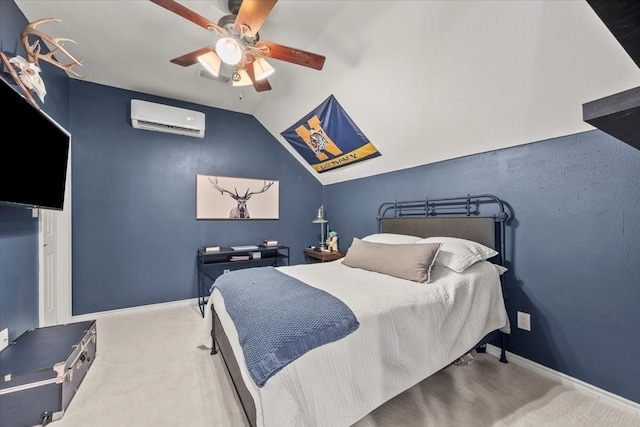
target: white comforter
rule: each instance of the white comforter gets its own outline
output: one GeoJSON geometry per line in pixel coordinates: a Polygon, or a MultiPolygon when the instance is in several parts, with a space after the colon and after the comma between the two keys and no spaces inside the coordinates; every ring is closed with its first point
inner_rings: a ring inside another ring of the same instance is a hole
{"type": "Polygon", "coordinates": [[[201,335],[204,346],[211,347],[211,305],[213,303],[237,357],[244,381],[256,402],[257,425],[261,427],[314,426],[349,426],[383,403],[443,368],[468,351],[488,333],[496,329],[509,333],[510,327],[502,296],[498,272],[494,265],[485,261],[477,263],[461,274],[437,265],[433,267],[431,283],[422,284],[342,265],[342,260],[332,262],[279,267],[280,271],[330,293],[345,302],[352,310],[360,322],[360,327],[345,338],[310,351],[284,368],[261,388],[257,387],[248,373],[235,328],[226,312],[221,294],[215,289],[209,301],[201,335]]]}

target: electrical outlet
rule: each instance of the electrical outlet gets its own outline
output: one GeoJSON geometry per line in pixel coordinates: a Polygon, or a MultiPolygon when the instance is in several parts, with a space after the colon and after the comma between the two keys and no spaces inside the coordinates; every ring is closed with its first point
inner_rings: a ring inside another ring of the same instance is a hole
{"type": "Polygon", "coordinates": [[[0,351],[7,347],[9,344],[9,337],[8,328],[6,328],[1,331],[0,332],[0,351]]]}
{"type": "Polygon", "coordinates": [[[223,271],[223,275],[224,274],[228,273],[232,270],[228,269],[224,269],[223,271]]]}
{"type": "Polygon", "coordinates": [[[517,314],[517,326],[520,330],[521,329],[528,331],[531,331],[530,314],[528,313],[518,311],[517,314]]]}

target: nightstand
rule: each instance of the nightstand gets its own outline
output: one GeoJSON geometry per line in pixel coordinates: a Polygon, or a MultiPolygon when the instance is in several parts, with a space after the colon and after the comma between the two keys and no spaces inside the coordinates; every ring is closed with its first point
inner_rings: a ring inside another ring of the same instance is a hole
{"type": "Polygon", "coordinates": [[[322,262],[333,261],[341,258],[345,256],[346,251],[325,252],[306,248],[303,252],[307,263],[316,262],[322,262]]]}

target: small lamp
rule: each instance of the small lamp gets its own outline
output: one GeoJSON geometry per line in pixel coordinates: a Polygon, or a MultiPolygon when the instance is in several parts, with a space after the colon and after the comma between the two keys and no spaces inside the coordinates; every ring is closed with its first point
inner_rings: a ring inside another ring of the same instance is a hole
{"type": "Polygon", "coordinates": [[[326,248],[325,228],[325,224],[328,222],[324,217],[324,209],[322,204],[318,210],[317,217],[316,219],[311,222],[320,224],[321,233],[320,250],[325,250],[326,248]]]}

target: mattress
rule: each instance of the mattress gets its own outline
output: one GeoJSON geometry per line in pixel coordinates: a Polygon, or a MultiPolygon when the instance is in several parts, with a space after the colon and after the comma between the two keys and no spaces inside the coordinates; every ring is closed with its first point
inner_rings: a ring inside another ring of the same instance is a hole
{"type": "Polygon", "coordinates": [[[256,405],[258,426],[268,427],[299,426],[349,426],[388,400],[445,367],[470,350],[488,333],[498,329],[509,334],[510,327],[503,299],[498,267],[487,261],[478,262],[460,274],[437,265],[433,267],[431,283],[418,283],[343,265],[341,259],[332,262],[278,267],[280,271],[333,295],[349,306],[360,323],[360,327],[344,338],[311,350],[282,369],[262,387],[257,387],[248,373],[235,327],[225,310],[224,299],[215,289],[211,295],[202,325],[201,338],[203,345],[211,348],[211,304],[215,308],[238,361],[243,379],[256,405]]]}

